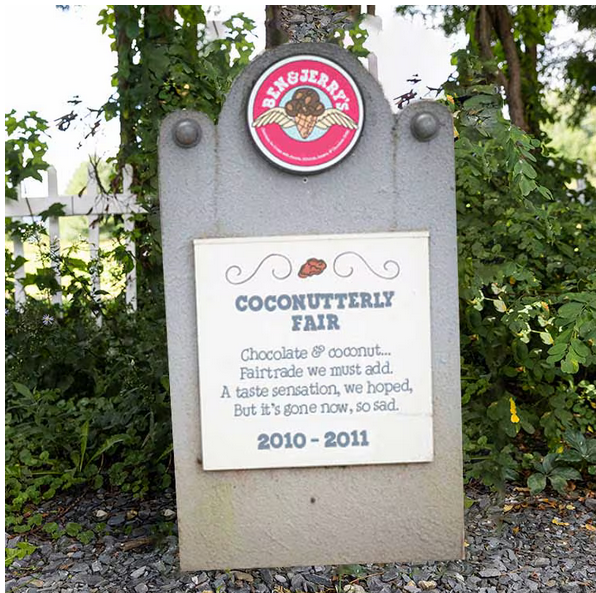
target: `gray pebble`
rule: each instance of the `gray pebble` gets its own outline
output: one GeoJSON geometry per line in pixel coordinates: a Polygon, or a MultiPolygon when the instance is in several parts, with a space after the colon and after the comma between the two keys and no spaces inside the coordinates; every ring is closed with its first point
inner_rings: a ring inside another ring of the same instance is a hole
{"type": "Polygon", "coordinates": [[[550,560],[547,558],[542,557],[535,559],[532,563],[533,566],[538,567],[545,567],[550,566],[550,560]]]}
{"type": "Polygon", "coordinates": [[[305,579],[313,583],[326,587],[331,587],[332,582],[329,576],[317,574],[311,575],[306,575],[305,579]]]}
{"type": "Polygon", "coordinates": [[[385,583],[381,579],[379,576],[375,575],[368,578],[367,581],[367,586],[371,593],[377,593],[385,587],[385,583]]]}
{"type": "Polygon", "coordinates": [[[388,571],[381,576],[381,580],[384,582],[389,582],[394,580],[400,577],[400,573],[397,569],[393,569],[388,571]]]}
{"type": "Polygon", "coordinates": [[[130,575],[131,579],[135,580],[138,579],[144,575],[147,569],[147,567],[145,566],[141,566],[141,567],[137,569],[133,572],[130,575]]]}
{"type": "Polygon", "coordinates": [[[68,569],[72,572],[89,572],[90,568],[89,564],[85,563],[77,563],[73,565],[68,569]]]}
{"type": "Polygon", "coordinates": [[[165,554],[162,556],[162,560],[165,564],[172,565],[176,562],[176,558],[173,554],[167,553],[169,554],[165,554]]]}
{"type": "Polygon", "coordinates": [[[295,591],[302,591],[304,587],[305,581],[305,577],[301,574],[295,574],[295,575],[291,577],[291,588],[295,591]]]}
{"type": "Polygon", "coordinates": [[[108,525],[113,527],[115,526],[119,526],[125,523],[126,519],[126,514],[123,512],[110,517],[107,522],[108,525]]]}
{"type": "Polygon", "coordinates": [[[483,570],[479,573],[480,577],[485,578],[496,578],[498,577],[502,574],[500,570],[493,568],[488,568],[483,570]]]}
{"type": "Polygon", "coordinates": [[[72,578],[72,582],[77,582],[84,583],[91,586],[95,586],[99,584],[105,580],[101,575],[91,574],[79,574],[72,578]]]}
{"type": "Polygon", "coordinates": [[[270,570],[268,569],[261,569],[260,572],[262,578],[265,583],[270,586],[273,584],[273,576],[270,570]]]}

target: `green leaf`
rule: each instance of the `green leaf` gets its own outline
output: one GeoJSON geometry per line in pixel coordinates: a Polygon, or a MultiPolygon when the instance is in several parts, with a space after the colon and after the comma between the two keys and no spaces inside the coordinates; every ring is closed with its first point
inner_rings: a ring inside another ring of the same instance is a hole
{"type": "Polygon", "coordinates": [[[570,430],[565,432],[564,437],[565,441],[574,449],[582,455],[582,457],[588,454],[588,447],[586,439],[582,432],[577,430],[570,430]]]}
{"type": "Polygon", "coordinates": [[[89,530],[80,533],[76,536],[78,540],[79,541],[85,545],[89,544],[94,539],[95,535],[93,531],[89,530]]]}
{"type": "Polygon", "coordinates": [[[570,351],[566,357],[561,363],[561,369],[564,373],[573,374],[577,373],[579,369],[579,362],[573,356],[570,351]]]}
{"type": "Polygon", "coordinates": [[[572,348],[579,358],[585,358],[590,355],[590,349],[584,343],[574,337],[571,341],[571,346],[572,348]]]}
{"type": "Polygon", "coordinates": [[[27,386],[21,383],[15,382],[14,381],[13,385],[16,391],[22,395],[29,398],[34,399],[33,395],[27,386]]]}
{"type": "Polygon", "coordinates": [[[553,470],[549,477],[559,476],[567,480],[581,480],[582,476],[576,469],[569,467],[566,466],[562,467],[558,467],[553,470]]]}
{"type": "Polygon", "coordinates": [[[554,474],[549,476],[549,480],[554,489],[561,494],[564,494],[567,486],[567,481],[564,476],[558,474],[554,474]]]}
{"type": "Polygon", "coordinates": [[[575,302],[571,302],[563,305],[558,309],[557,314],[562,317],[568,319],[577,318],[581,313],[583,309],[584,305],[580,303],[575,302]]]}
{"type": "Polygon", "coordinates": [[[531,494],[536,494],[544,490],[546,486],[546,475],[539,473],[535,473],[530,475],[527,481],[527,485],[530,490],[531,494]]]}
{"type": "Polygon", "coordinates": [[[525,177],[521,177],[519,183],[520,189],[522,196],[527,197],[535,188],[536,190],[537,185],[534,181],[529,179],[525,177]]]}
{"type": "Polygon", "coordinates": [[[542,459],[542,466],[545,474],[549,474],[553,469],[555,465],[558,455],[557,453],[549,453],[542,459]]]}
{"type": "Polygon", "coordinates": [[[344,565],[340,565],[338,568],[338,575],[343,576],[347,575],[351,576],[358,577],[366,573],[365,569],[362,565],[358,564],[348,564],[344,565]]]}
{"type": "Polygon", "coordinates": [[[560,354],[562,359],[562,357],[566,352],[568,347],[568,343],[558,341],[548,350],[548,354],[552,356],[557,356],[560,354]]]}
{"type": "Polygon", "coordinates": [[[44,221],[51,217],[58,217],[65,216],[65,205],[60,203],[54,203],[47,209],[40,213],[40,216],[44,221]]]}
{"type": "Polygon", "coordinates": [[[537,177],[537,173],[535,169],[528,162],[524,160],[525,161],[521,161],[521,172],[527,177],[531,179],[535,179],[537,177]]]}
{"type": "Polygon", "coordinates": [[[90,463],[98,458],[117,443],[124,442],[128,440],[128,436],[124,434],[119,435],[115,435],[107,439],[101,447],[94,453],[89,462],[90,463]]]}
{"type": "Polygon", "coordinates": [[[65,527],[65,530],[68,535],[72,537],[76,537],[82,530],[82,526],[80,524],[72,522],[68,522],[65,527]]]}

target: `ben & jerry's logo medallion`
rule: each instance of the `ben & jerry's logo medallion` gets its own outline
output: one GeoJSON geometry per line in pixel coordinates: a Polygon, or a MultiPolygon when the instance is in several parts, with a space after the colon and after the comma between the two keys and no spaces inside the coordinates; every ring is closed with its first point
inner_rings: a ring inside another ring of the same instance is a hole
{"type": "Polygon", "coordinates": [[[248,124],[252,138],[263,155],[277,165],[292,172],[305,173],[321,171],[339,162],[353,149],[360,135],[364,120],[363,101],[359,90],[351,76],[342,68],[330,60],[312,55],[303,55],[287,58],[276,63],[263,73],[251,91],[248,104],[248,124]]]}

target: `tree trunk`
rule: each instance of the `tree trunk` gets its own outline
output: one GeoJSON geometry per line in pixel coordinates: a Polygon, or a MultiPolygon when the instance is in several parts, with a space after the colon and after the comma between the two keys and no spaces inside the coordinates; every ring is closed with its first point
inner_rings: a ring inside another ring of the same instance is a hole
{"type": "Polygon", "coordinates": [[[266,19],[265,23],[266,35],[266,49],[270,49],[282,45],[288,41],[288,37],[281,27],[281,19],[280,17],[281,5],[266,5],[266,19]]]}
{"type": "Polygon", "coordinates": [[[125,73],[129,73],[133,67],[131,41],[126,32],[126,23],[131,17],[130,11],[132,7],[125,5],[114,5],[114,15],[115,23],[114,27],[116,50],[117,54],[118,82],[120,137],[120,148],[117,160],[117,173],[115,181],[119,184],[122,179],[123,170],[133,149],[136,140],[134,130],[134,105],[129,104],[128,98],[129,82],[125,73]]]}
{"type": "Polygon", "coordinates": [[[513,23],[510,14],[506,5],[488,5],[486,8],[494,29],[502,45],[507,64],[508,84],[506,90],[507,102],[509,107],[510,119],[517,126],[525,131],[529,130],[525,115],[525,108],[522,93],[522,72],[520,58],[515,40],[513,34],[513,23]]]}
{"type": "MultiPolygon", "coordinates": [[[[479,5],[476,17],[474,37],[477,44],[481,58],[486,62],[493,60],[494,56],[491,45],[491,36],[493,29],[490,17],[489,17],[486,5],[479,5]]],[[[506,96],[508,92],[508,81],[503,72],[497,69],[496,75],[493,73],[496,78],[496,82],[504,88],[506,96]]]]}

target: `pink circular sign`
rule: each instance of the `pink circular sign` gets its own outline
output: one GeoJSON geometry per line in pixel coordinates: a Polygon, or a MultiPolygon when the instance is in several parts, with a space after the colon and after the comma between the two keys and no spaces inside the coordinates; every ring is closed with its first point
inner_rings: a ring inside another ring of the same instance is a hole
{"type": "Polygon", "coordinates": [[[359,90],[351,76],[342,68],[330,60],[312,55],[302,55],[283,59],[273,65],[261,75],[251,91],[248,104],[248,123],[251,135],[256,145],[266,158],[282,168],[299,173],[319,172],[337,163],[350,153],[359,138],[364,122],[363,101],[359,90]]]}

